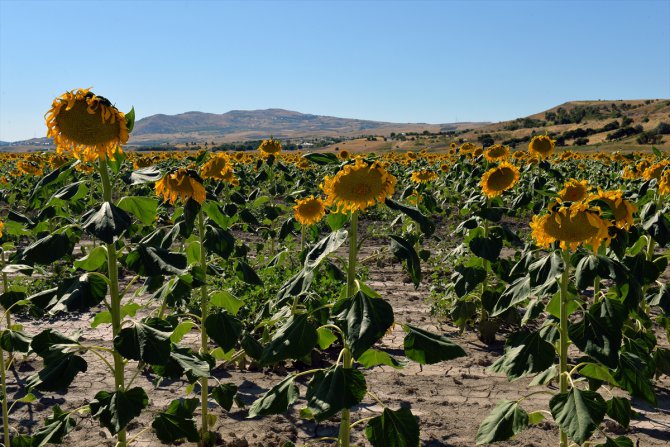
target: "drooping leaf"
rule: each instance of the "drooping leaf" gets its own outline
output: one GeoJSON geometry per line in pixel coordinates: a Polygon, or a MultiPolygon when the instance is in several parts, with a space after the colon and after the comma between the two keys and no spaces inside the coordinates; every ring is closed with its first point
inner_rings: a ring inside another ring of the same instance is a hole
{"type": "Polygon", "coordinates": [[[121,209],[128,213],[132,214],[141,222],[145,225],[151,225],[155,222],[158,205],[158,200],[151,197],[129,196],[123,196],[116,205],[121,209]]]}
{"type": "Polygon", "coordinates": [[[66,435],[76,426],[75,422],[70,416],[70,412],[63,412],[58,404],[53,407],[53,415],[45,419],[45,426],[38,429],[33,437],[31,447],[41,447],[47,444],[62,444],[66,435]]]}
{"type": "Polygon", "coordinates": [[[546,370],[553,364],[556,354],[554,346],[542,338],[539,332],[517,332],[510,336],[505,345],[505,353],[491,365],[491,370],[495,372],[505,373],[510,380],[519,378],[529,374],[538,373],[546,370]]]}
{"type": "Polygon", "coordinates": [[[269,343],[263,349],[259,362],[263,365],[274,363],[284,360],[291,359],[299,359],[309,354],[316,345],[318,341],[318,335],[315,327],[309,320],[307,314],[300,314],[291,316],[276,332],[269,343]]]}
{"type": "Polygon", "coordinates": [[[105,246],[97,246],[90,251],[87,255],[80,259],[74,260],[74,267],[80,269],[87,271],[95,271],[99,269],[107,263],[107,250],[105,246]]]}
{"type": "Polygon", "coordinates": [[[235,238],[229,231],[220,229],[221,228],[209,225],[206,228],[204,243],[205,248],[210,252],[215,253],[224,259],[228,259],[234,251],[235,247],[235,238]]]}
{"type": "Polygon", "coordinates": [[[249,284],[254,285],[262,286],[264,283],[252,267],[248,264],[241,260],[235,261],[235,268],[237,276],[239,279],[249,284]]]}
{"type": "Polygon", "coordinates": [[[342,410],[347,409],[361,402],[366,393],[366,382],[362,373],[354,369],[345,369],[340,364],[315,374],[308,384],[307,397],[307,407],[312,413],[316,421],[320,422],[325,420],[342,410]]]}
{"type": "Polygon", "coordinates": [[[403,368],[405,365],[394,358],[389,354],[387,352],[374,349],[369,349],[359,356],[357,360],[364,368],[371,368],[375,366],[383,365],[390,366],[397,369],[403,368]]]}
{"type": "Polygon", "coordinates": [[[17,251],[17,255],[13,258],[13,262],[26,264],[31,266],[35,264],[48,265],[66,256],[71,255],[74,245],[66,234],[54,233],[46,236],[36,241],[28,246],[23,250],[17,251]]]}
{"type": "Polygon", "coordinates": [[[147,407],[149,400],[145,391],[140,386],[126,390],[120,390],[112,393],[105,391],[98,392],[90,403],[92,418],[99,420],[101,425],[108,429],[112,435],[115,435],[121,430],[125,428],[132,420],[140,415],[141,411],[147,407]]]}
{"type": "Polygon", "coordinates": [[[138,244],[135,249],[128,254],[125,261],[126,265],[129,269],[142,276],[179,275],[184,274],[187,264],[186,258],[183,254],[170,252],[166,249],[138,244]]]}
{"type": "Polygon", "coordinates": [[[402,326],[407,334],[404,340],[404,350],[405,354],[408,358],[421,364],[432,364],[464,356],[466,355],[464,350],[445,336],[437,335],[407,324],[402,326]]]}
{"type": "Polygon", "coordinates": [[[607,409],[606,414],[621,425],[623,428],[628,429],[632,412],[630,399],[622,397],[614,397],[607,401],[607,409]]]}
{"type": "Polygon", "coordinates": [[[227,411],[230,411],[232,405],[235,401],[238,388],[235,384],[225,383],[224,384],[220,384],[212,389],[211,394],[213,399],[223,408],[227,411]]]}
{"type": "Polygon", "coordinates": [[[149,318],[142,321],[135,322],[132,327],[123,328],[114,339],[114,347],[124,358],[141,361],[154,365],[164,365],[168,360],[170,356],[171,346],[170,336],[172,332],[173,328],[167,321],[156,318],[149,318]]]}
{"type": "Polygon", "coordinates": [[[228,351],[236,346],[242,331],[242,322],[238,319],[226,312],[209,314],[204,323],[206,331],[209,337],[217,343],[224,351],[228,351]]]}
{"type": "Polygon", "coordinates": [[[316,244],[312,248],[308,253],[305,259],[304,264],[305,269],[315,269],[321,262],[324,259],[330,254],[334,252],[343,244],[346,239],[348,234],[346,230],[338,230],[331,233],[316,244]]]}
{"type": "Polygon", "coordinates": [[[417,208],[404,205],[397,202],[389,198],[387,198],[384,203],[390,208],[403,213],[419,224],[421,231],[427,236],[431,236],[435,231],[435,224],[417,208]]]}
{"type": "Polygon", "coordinates": [[[85,372],[87,369],[87,362],[81,357],[72,353],[69,353],[57,356],[52,360],[47,363],[46,361],[43,369],[26,380],[26,384],[31,388],[35,388],[44,391],[57,391],[66,390],[79,372],[85,372]]]}
{"type": "Polygon", "coordinates": [[[365,429],[366,437],[374,447],[418,447],[420,442],[419,437],[419,425],[416,418],[408,408],[401,408],[395,411],[385,408],[380,416],[375,417],[369,421],[365,429]]]}
{"type": "Polygon", "coordinates": [[[502,400],[495,408],[482,422],[479,427],[476,437],[476,441],[477,445],[490,443],[509,439],[528,427],[529,423],[529,418],[527,412],[520,407],[517,401],[502,400]]]}
{"type": "Polygon", "coordinates": [[[164,412],[160,412],[154,419],[152,426],[156,432],[156,435],[160,441],[166,444],[171,444],[183,439],[193,443],[198,442],[200,438],[194,419],[194,413],[200,401],[196,398],[190,399],[177,399],[172,401],[164,412]]]}
{"type": "Polygon", "coordinates": [[[103,202],[98,210],[92,210],[82,216],[82,227],[89,233],[108,244],[114,243],[114,238],[119,236],[130,227],[131,223],[130,216],[125,211],[109,202],[103,202]]]}
{"type": "Polygon", "coordinates": [[[622,340],[622,328],[627,312],[623,304],[610,298],[605,298],[590,307],[581,321],[569,325],[569,336],[576,346],[585,353],[597,360],[610,367],[615,368],[618,363],[618,355],[622,340]]]}
{"type": "Polygon", "coordinates": [[[589,439],[597,427],[603,420],[607,409],[607,405],[604,399],[597,392],[572,388],[569,392],[558,394],[552,397],[549,404],[552,416],[561,429],[574,441],[578,444],[582,444],[589,439]]]}
{"type": "Polygon", "coordinates": [[[4,351],[21,353],[26,354],[28,353],[30,349],[31,337],[27,334],[21,331],[7,329],[0,332],[0,345],[4,351]]]}
{"type": "Polygon", "coordinates": [[[333,308],[333,313],[343,329],[348,344],[354,358],[357,358],[376,343],[386,332],[390,328],[394,321],[393,309],[388,302],[380,298],[371,298],[361,291],[353,296],[341,301],[333,308]]]}
{"type": "Polygon", "coordinates": [[[298,388],[294,384],[295,376],[289,376],[274,386],[252,404],[249,410],[248,418],[273,414],[280,414],[286,412],[289,406],[293,404],[299,396],[298,388]]]}
{"type": "Polygon", "coordinates": [[[418,288],[422,277],[420,262],[420,260],[413,246],[406,239],[399,237],[401,236],[390,235],[391,241],[391,252],[398,258],[405,261],[408,273],[414,284],[415,288],[418,288]]]}

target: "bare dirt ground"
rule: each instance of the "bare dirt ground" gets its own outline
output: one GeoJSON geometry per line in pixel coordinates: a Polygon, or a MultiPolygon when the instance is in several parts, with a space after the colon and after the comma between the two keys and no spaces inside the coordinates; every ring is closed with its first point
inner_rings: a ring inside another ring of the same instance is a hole
{"type": "MultiPolygon", "coordinates": [[[[402,371],[382,366],[365,371],[368,387],[391,409],[407,405],[420,420],[422,447],[472,447],[479,425],[500,399],[518,399],[528,391],[529,378],[509,383],[505,377],[490,372],[486,369],[502,351],[503,341],[488,347],[481,343],[472,332],[460,335],[452,326],[442,325],[432,316],[426,302],[429,292],[425,283],[417,290],[405,280],[401,264],[386,262],[381,266],[370,265],[370,273],[367,283],[392,304],[397,323],[409,323],[436,332],[451,335],[467,352],[467,357],[423,367],[411,362],[402,371]]],[[[288,440],[300,445],[333,445],[330,441],[315,442],[319,437],[337,436],[338,420],[318,424],[300,419],[299,410],[306,403],[302,398],[288,414],[250,420],[246,410],[234,407],[229,414],[213,403],[209,410],[220,417],[214,428],[221,436],[219,445],[240,447],[249,446],[278,447],[288,440]]],[[[92,356],[87,354],[88,371],[79,375],[67,394],[43,393],[33,405],[22,405],[11,414],[12,424],[22,433],[35,433],[56,403],[66,411],[87,404],[99,390],[113,390],[113,376],[92,356]]],[[[634,408],[640,417],[631,423],[631,429],[625,433],[613,423],[607,425],[609,435],[627,434],[641,447],[667,447],[670,440],[670,378],[664,377],[657,382],[658,408],[652,408],[640,401],[633,399],[634,408]]],[[[149,408],[129,426],[129,439],[140,433],[134,445],[146,447],[161,445],[150,428],[140,434],[144,428],[149,427],[155,414],[164,409],[171,400],[185,395],[186,382],[164,382],[156,388],[146,376],[140,376],[134,384],[144,387],[150,398],[149,408]]],[[[31,335],[49,327],[68,334],[81,330],[87,343],[110,346],[111,329],[105,325],[90,329],[94,312],[80,314],[71,313],[61,318],[36,323],[28,320],[18,320],[31,335]]],[[[238,384],[241,399],[247,406],[287,374],[282,368],[264,372],[234,369],[223,370],[219,368],[212,374],[223,382],[238,384]]],[[[75,417],[78,425],[65,441],[68,446],[113,446],[114,442],[107,431],[87,414],[75,417]]],[[[524,432],[512,441],[497,444],[502,446],[533,447],[558,445],[558,430],[552,422],[544,422],[524,432]]],[[[38,360],[30,358],[19,362],[8,378],[10,402],[26,393],[22,382],[42,366],[38,360]]],[[[380,348],[402,357],[403,330],[398,324],[382,341],[380,348]]],[[[373,416],[381,410],[381,406],[369,397],[352,412],[352,420],[373,416]]],[[[536,395],[523,402],[527,412],[548,408],[548,395],[536,395]]],[[[367,445],[361,424],[353,430],[354,445],[367,445]]],[[[364,247],[361,258],[369,255],[380,247],[364,247]]],[[[130,362],[126,371],[134,372],[135,362],[130,362]]],[[[305,388],[300,386],[303,398],[305,388]]]]}

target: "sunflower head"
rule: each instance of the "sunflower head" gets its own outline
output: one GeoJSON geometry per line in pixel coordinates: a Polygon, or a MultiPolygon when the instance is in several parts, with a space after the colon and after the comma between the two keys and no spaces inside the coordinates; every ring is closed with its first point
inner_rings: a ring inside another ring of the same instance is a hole
{"type": "Polygon", "coordinates": [[[411,176],[411,180],[416,183],[428,183],[437,179],[438,175],[434,171],[426,169],[421,170],[412,172],[411,176]]]}
{"type": "Polygon", "coordinates": [[[368,162],[358,157],[355,162],[344,166],[334,177],[326,176],[321,186],[327,197],[326,206],[336,206],[338,212],[363,211],[369,207],[383,201],[394,193],[396,178],[392,175],[378,162],[368,162]]]}
{"type": "Polygon", "coordinates": [[[546,135],[537,135],[532,138],[529,144],[528,148],[531,155],[543,159],[549,157],[553,152],[555,148],[555,141],[546,135]]]}
{"type": "Polygon", "coordinates": [[[0,221],[0,238],[2,238],[3,234],[4,227],[4,225],[5,227],[4,222],[0,221]]]}
{"type": "Polygon", "coordinates": [[[664,195],[670,195],[670,170],[666,170],[661,177],[659,182],[658,185],[658,190],[659,194],[664,195]]]}
{"type": "Polygon", "coordinates": [[[585,180],[579,181],[573,178],[572,178],[565,182],[564,187],[561,191],[558,192],[559,196],[562,201],[575,202],[581,201],[585,199],[590,188],[588,181],[585,180]]]}
{"type": "Polygon", "coordinates": [[[467,142],[465,142],[460,146],[459,151],[462,154],[469,154],[473,153],[476,149],[476,147],[473,143],[467,142]]]}
{"type": "Polygon", "coordinates": [[[621,190],[603,191],[599,188],[597,194],[592,194],[589,198],[589,202],[598,201],[604,202],[610,209],[612,213],[613,226],[628,229],[633,225],[634,221],[633,215],[637,210],[637,206],[629,201],[623,198],[623,194],[621,190]]]}
{"type": "Polygon", "coordinates": [[[127,142],[129,135],[125,115],[114,107],[106,98],[94,95],[89,89],[68,91],[54,100],[51,108],[45,116],[48,129],[47,136],[53,138],[58,153],[70,153],[77,158],[87,161],[93,161],[105,156],[112,159],[121,146],[127,142]]]}
{"type": "Polygon", "coordinates": [[[258,149],[263,157],[274,156],[276,157],[282,150],[282,146],[280,141],[272,139],[267,140],[263,140],[261,144],[258,149]]]}
{"type": "Polygon", "coordinates": [[[339,158],[343,159],[341,160],[346,160],[350,158],[350,153],[346,150],[341,150],[339,153],[339,158]]]}
{"type": "Polygon", "coordinates": [[[500,195],[504,191],[510,189],[518,182],[520,175],[518,168],[510,163],[504,162],[499,165],[499,166],[492,168],[485,173],[482,177],[480,184],[484,193],[489,197],[494,197],[500,195]]]}
{"type": "Polygon", "coordinates": [[[33,161],[21,160],[16,163],[16,169],[21,175],[40,176],[44,173],[40,165],[33,161]]]}
{"type": "Polygon", "coordinates": [[[52,154],[49,158],[49,164],[52,169],[56,169],[62,166],[69,161],[68,160],[68,159],[65,155],[61,154],[52,154]]]}
{"type": "Polygon", "coordinates": [[[442,163],[440,166],[440,171],[444,173],[449,172],[450,168],[450,165],[447,163],[442,163]]]}
{"type": "Polygon", "coordinates": [[[509,146],[499,144],[495,144],[485,149],[484,155],[487,160],[491,162],[505,160],[509,156],[510,150],[509,146]]]}
{"type": "Polygon", "coordinates": [[[233,170],[229,163],[229,159],[227,155],[223,153],[218,153],[210,158],[202,167],[200,174],[203,179],[210,178],[231,183],[235,178],[233,170]]]}
{"type": "Polygon", "coordinates": [[[319,222],[325,215],[325,204],[323,200],[318,197],[311,196],[301,200],[297,200],[293,209],[295,218],[301,225],[310,225],[319,222]]]}
{"type": "Polygon", "coordinates": [[[643,171],[642,175],[644,179],[649,180],[655,179],[658,180],[662,177],[661,176],[668,166],[670,166],[670,161],[664,160],[654,164],[648,167],[643,171]]]}
{"type": "Polygon", "coordinates": [[[185,202],[191,197],[200,204],[204,203],[206,195],[205,190],[196,172],[182,168],[174,172],[166,174],[162,179],[156,182],[155,187],[156,194],[163,197],[164,200],[174,204],[179,197],[185,202]]]}
{"type": "Polygon", "coordinates": [[[542,216],[534,216],[530,224],[532,231],[532,236],[539,246],[547,248],[556,241],[560,241],[560,246],[564,249],[575,249],[582,244],[587,244],[594,248],[599,247],[603,241],[608,238],[608,225],[601,217],[599,208],[590,206],[583,202],[566,206],[550,205],[549,213],[542,216]]]}

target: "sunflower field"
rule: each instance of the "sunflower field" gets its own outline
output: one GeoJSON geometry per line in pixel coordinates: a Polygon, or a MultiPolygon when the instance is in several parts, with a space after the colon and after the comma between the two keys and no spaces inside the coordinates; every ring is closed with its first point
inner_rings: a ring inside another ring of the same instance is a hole
{"type": "Polygon", "coordinates": [[[55,99],[45,118],[56,152],[0,154],[0,233],[2,284],[0,299],[0,357],[3,445],[11,447],[129,445],[267,446],[368,445],[384,447],[504,445],[509,446],[662,446],[670,439],[670,289],[668,285],[670,162],[666,153],[580,153],[558,150],[549,136],[537,135],[524,149],[453,142],[449,152],[368,153],[283,151],[281,141],[268,139],[254,152],[134,152],[123,149],[134,126],[134,110],[124,115],[110,101],[87,90],[73,90],[55,99]]]}

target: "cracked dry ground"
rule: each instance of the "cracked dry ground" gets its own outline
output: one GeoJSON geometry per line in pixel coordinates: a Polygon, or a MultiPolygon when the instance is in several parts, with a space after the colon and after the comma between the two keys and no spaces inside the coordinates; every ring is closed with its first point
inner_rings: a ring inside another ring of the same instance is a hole
{"type": "MultiPolygon", "coordinates": [[[[369,265],[370,272],[367,283],[393,305],[397,323],[406,322],[439,333],[448,334],[467,351],[467,357],[423,367],[411,362],[404,369],[396,370],[389,367],[378,367],[365,371],[368,387],[391,409],[408,405],[420,420],[422,446],[437,447],[441,446],[468,447],[475,445],[474,438],[479,425],[500,399],[517,399],[527,392],[528,378],[509,383],[503,376],[489,372],[487,368],[502,351],[503,339],[492,346],[484,346],[472,332],[461,335],[451,326],[439,323],[431,314],[426,300],[429,295],[428,287],[423,283],[417,291],[407,280],[401,265],[387,259],[382,263],[369,265]]],[[[213,403],[210,410],[219,416],[214,429],[222,436],[219,445],[240,447],[249,446],[279,447],[286,441],[292,441],[299,445],[327,436],[337,436],[337,419],[318,424],[300,419],[298,412],[305,402],[302,398],[288,414],[252,420],[246,419],[247,410],[234,407],[228,414],[213,403]]],[[[38,394],[39,400],[31,406],[24,405],[12,414],[13,425],[23,433],[32,433],[40,426],[54,404],[59,404],[65,410],[85,405],[98,391],[113,389],[113,377],[88,353],[89,370],[78,376],[67,394],[38,394]]],[[[614,423],[606,424],[606,432],[613,435],[627,434],[641,447],[666,447],[670,441],[670,379],[664,377],[656,383],[659,407],[655,409],[634,398],[633,405],[639,417],[625,434],[614,423]]],[[[219,368],[212,373],[219,381],[237,383],[242,401],[248,405],[288,373],[280,368],[265,372],[219,368]]],[[[87,343],[110,345],[110,327],[89,328],[95,311],[69,315],[46,322],[20,321],[28,333],[35,334],[48,327],[70,334],[81,329],[87,343]]],[[[157,388],[143,375],[134,383],[145,388],[150,398],[149,408],[129,425],[129,438],[150,425],[155,414],[164,409],[171,400],[185,394],[186,382],[164,382],[157,388]]],[[[68,446],[114,446],[109,433],[87,415],[77,416],[77,426],[65,441],[68,446]]],[[[557,445],[558,431],[554,423],[544,422],[525,431],[513,440],[496,444],[502,446],[535,447],[557,445]]],[[[9,378],[9,396],[21,397],[26,392],[17,381],[17,377],[24,379],[41,366],[33,359],[20,363],[9,378]]],[[[399,325],[383,339],[380,348],[401,356],[404,331],[399,325]]],[[[377,414],[382,407],[369,397],[352,412],[352,421],[377,414]]],[[[548,409],[548,396],[536,395],[525,401],[523,406],[529,411],[548,409]]],[[[152,430],[140,434],[134,446],[161,446],[152,430]]],[[[354,445],[367,445],[361,425],[353,430],[354,445]]],[[[364,246],[360,260],[381,248],[364,246]]],[[[134,370],[136,362],[130,362],[128,371],[134,370]]],[[[195,338],[184,342],[196,345],[195,338]]],[[[326,441],[315,445],[333,445],[326,441]]],[[[303,398],[305,388],[300,386],[303,398]]]]}

